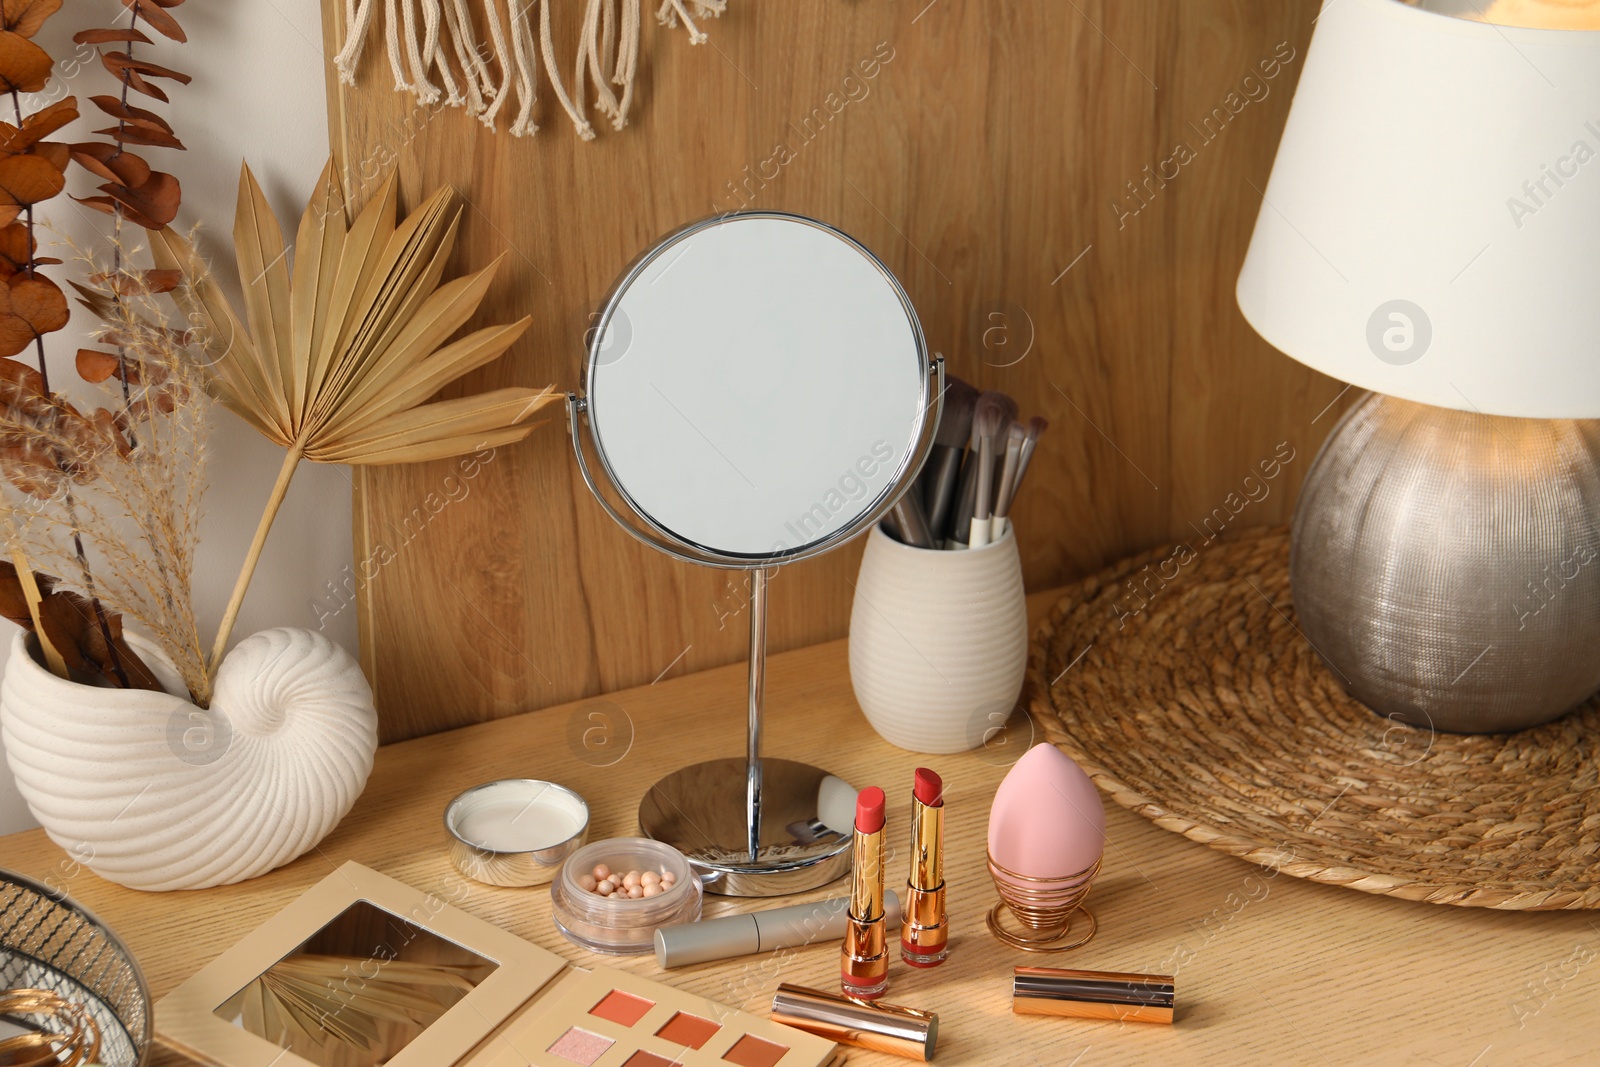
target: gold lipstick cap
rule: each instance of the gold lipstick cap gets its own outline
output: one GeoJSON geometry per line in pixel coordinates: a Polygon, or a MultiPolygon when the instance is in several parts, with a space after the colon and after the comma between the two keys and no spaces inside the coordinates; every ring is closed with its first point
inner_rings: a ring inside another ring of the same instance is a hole
{"type": "Polygon", "coordinates": [[[812,988],[782,983],[773,997],[772,1020],[837,1042],[925,1062],[933,1058],[938,1032],[938,1014],[900,1006],[866,1001],[812,988]]]}
{"type": "Polygon", "coordinates": [[[1013,1013],[1018,1014],[1045,1015],[1077,1018],[1172,1023],[1175,1009],[1175,977],[1162,975],[1030,967],[1015,967],[1013,983],[1013,1013]]]}

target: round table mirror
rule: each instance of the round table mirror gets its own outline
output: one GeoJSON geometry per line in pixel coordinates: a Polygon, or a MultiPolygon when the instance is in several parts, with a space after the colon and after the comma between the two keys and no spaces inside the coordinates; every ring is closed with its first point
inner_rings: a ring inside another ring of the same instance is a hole
{"type": "Polygon", "coordinates": [[[895,277],[861,244],[823,223],[796,215],[754,212],[719,216],[684,227],[647,250],[619,277],[590,336],[582,394],[570,397],[570,416],[580,472],[606,511],[635,537],[686,562],[751,571],[751,657],[745,757],[710,761],[677,771],[655,786],[640,805],[641,830],[684,851],[713,892],[774,896],[820,885],[847,871],[850,827],[837,798],[852,792],[840,779],[802,763],[761,757],[761,724],[768,569],[827,551],[865,531],[892,507],[920,470],[937,422],[943,364],[930,359],[916,313],[895,277]],[[584,446],[584,425],[596,461],[592,465],[584,446]]]}

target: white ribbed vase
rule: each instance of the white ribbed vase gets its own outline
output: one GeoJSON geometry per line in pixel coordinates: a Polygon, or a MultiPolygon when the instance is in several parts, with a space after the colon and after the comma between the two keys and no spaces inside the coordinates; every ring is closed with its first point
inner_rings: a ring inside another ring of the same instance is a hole
{"type": "Polygon", "coordinates": [[[77,861],[109,880],[134,889],[157,891],[202,888],[247,880],[292,861],[330,833],[364,789],[377,746],[377,720],[370,689],[356,661],[335,643],[312,631],[277,627],[250,636],[229,653],[218,671],[211,708],[203,711],[183,696],[183,682],[155,646],[130,633],[128,640],[170,693],[92,687],[58,678],[35,661],[21,632],[14,639],[0,692],[0,736],[19,791],[48,835],[77,861]]]}
{"type": "Polygon", "coordinates": [[[989,732],[1003,725],[1018,700],[1026,668],[1028,640],[1026,607],[1019,556],[1013,531],[980,550],[922,550],[899,543],[875,527],[869,535],[854,596],[849,635],[849,667],[854,693],[869,722],[890,744],[919,753],[947,754],[982,746],[989,732]]]}

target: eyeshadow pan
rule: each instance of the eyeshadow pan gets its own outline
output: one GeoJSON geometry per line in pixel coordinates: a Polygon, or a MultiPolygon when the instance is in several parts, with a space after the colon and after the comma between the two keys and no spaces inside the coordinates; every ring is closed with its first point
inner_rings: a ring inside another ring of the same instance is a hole
{"type": "Polygon", "coordinates": [[[746,1033],[724,1054],[723,1059],[740,1067],[775,1067],[788,1050],[788,1047],[746,1033]]]}
{"type": "Polygon", "coordinates": [[[576,1027],[571,1027],[556,1040],[547,1050],[551,1054],[582,1067],[588,1067],[596,1062],[614,1043],[610,1038],[576,1027]]]}
{"type": "Polygon", "coordinates": [[[654,1002],[614,988],[598,1003],[588,1013],[628,1027],[633,1026],[654,1006],[654,1002]]]}
{"type": "Polygon", "coordinates": [[[680,1011],[676,1013],[657,1031],[657,1035],[665,1040],[697,1050],[703,1047],[721,1028],[718,1023],[680,1011]]]}
{"type": "Polygon", "coordinates": [[[636,1052],[624,1063],[622,1067],[681,1067],[678,1060],[670,1060],[651,1052],[641,1050],[636,1052]]]}

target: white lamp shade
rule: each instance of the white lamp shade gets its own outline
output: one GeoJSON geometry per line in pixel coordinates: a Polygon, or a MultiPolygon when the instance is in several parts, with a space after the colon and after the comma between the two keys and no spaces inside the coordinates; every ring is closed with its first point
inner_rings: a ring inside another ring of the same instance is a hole
{"type": "Polygon", "coordinates": [[[1544,30],[1488,25],[1421,10],[1390,0],[1326,0],[1319,16],[1237,289],[1238,304],[1250,324],[1275,347],[1319,371],[1361,387],[1424,403],[1493,414],[1553,418],[1600,418],[1600,31],[1544,30]]]}

